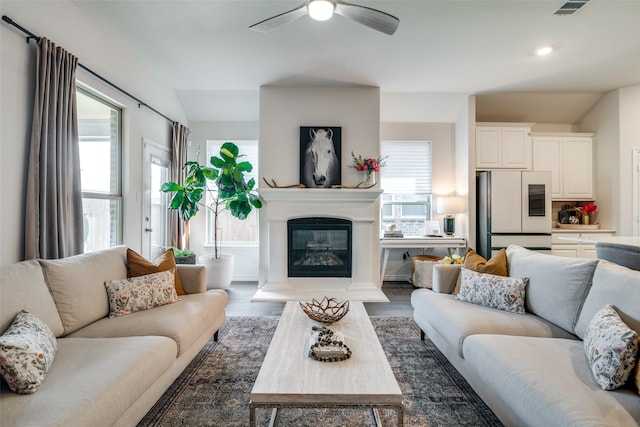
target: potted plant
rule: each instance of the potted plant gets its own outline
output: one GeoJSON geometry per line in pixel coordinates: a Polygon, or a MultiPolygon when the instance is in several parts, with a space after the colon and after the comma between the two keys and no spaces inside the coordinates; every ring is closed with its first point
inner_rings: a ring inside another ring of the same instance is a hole
{"type": "Polygon", "coordinates": [[[183,167],[186,171],[184,186],[173,182],[162,183],[161,191],[174,194],[168,208],[178,210],[181,218],[185,221],[186,246],[189,247],[189,220],[196,215],[200,207],[205,207],[212,212],[214,220],[214,254],[201,256],[200,261],[207,265],[207,284],[213,287],[227,288],[230,284],[233,270],[233,254],[221,254],[218,224],[219,215],[226,210],[233,216],[241,220],[245,220],[254,208],[258,209],[263,206],[257,194],[253,192],[255,185],[255,179],[246,180],[245,174],[252,171],[253,167],[250,162],[237,160],[245,156],[240,154],[237,145],[231,142],[225,142],[220,149],[219,156],[211,156],[210,161],[211,166],[204,166],[195,161],[186,162],[183,167]],[[208,191],[211,197],[211,203],[207,205],[201,201],[208,191]],[[207,185],[207,180],[215,182],[217,191],[212,191],[207,185]]]}
{"type": "Polygon", "coordinates": [[[175,247],[172,247],[174,254],[176,264],[195,264],[196,259],[195,254],[189,247],[183,249],[175,247]]]}

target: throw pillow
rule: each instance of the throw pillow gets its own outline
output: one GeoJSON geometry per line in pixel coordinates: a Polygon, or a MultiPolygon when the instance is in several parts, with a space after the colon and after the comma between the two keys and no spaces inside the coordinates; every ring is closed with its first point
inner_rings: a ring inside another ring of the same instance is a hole
{"type": "Polygon", "coordinates": [[[128,248],[127,251],[128,277],[136,277],[169,270],[173,269],[175,273],[175,287],[178,295],[185,295],[186,293],[183,289],[177,269],[174,253],[172,247],[158,256],[151,262],[134,251],[128,248]]]}
{"type": "Polygon", "coordinates": [[[627,380],[635,365],[639,343],[638,333],[628,327],[622,320],[612,305],[607,305],[594,315],[587,328],[584,341],[584,348],[592,372],[597,383],[605,390],[613,390],[623,385],[627,380]]]}
{"type": "Polygon", "coordinates": [[[507,277],[476,272],[463,267],[461,273],[461,284],[459,292],[454,298],[458,300],[519,314],[525,314],[524,302],[527,279],[507,277]]]}
{"type": "Polygon", "coordinates": [[[501,276],[508,276],[508,269],[506,251],[505,249],[501,249],[495,254],[488,261],[478,254],[473,249],[469,249],[465,255],[464,264],[464,268],[478,272],[501,276]]]}
{"type": "Polygon", "coordinates": [[[33,394],[39,389],[52,364],[58,348],[56,339],[51,330],[45,323],[29,312],[22,310],[15,318],[9,327],[0,338],[0,373],[7,383],[12,391],[21,394],[33,394]]]}
{"type": "Polygon", "coordinates": [[[176,302],[178,298],[174,284],[174,270],[167,271],[141,276],[118,280],[111,280],[105,281],[105,285],[109,301],[110,311],[109,317],[112,318],[121,316],[176,302]]]}

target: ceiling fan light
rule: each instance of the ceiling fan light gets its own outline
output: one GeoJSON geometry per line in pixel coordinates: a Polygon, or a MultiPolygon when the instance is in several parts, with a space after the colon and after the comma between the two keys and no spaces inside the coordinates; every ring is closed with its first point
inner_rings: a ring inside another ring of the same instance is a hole
{"type": "Polygon", "coordinates": [[[315,20],[319,21],[323,21],[327,20],[331,18],[333,14],[335,6],[331,1],[325,0],[311,0],[308,4],[308,12],[310,17],[315,20]]]}

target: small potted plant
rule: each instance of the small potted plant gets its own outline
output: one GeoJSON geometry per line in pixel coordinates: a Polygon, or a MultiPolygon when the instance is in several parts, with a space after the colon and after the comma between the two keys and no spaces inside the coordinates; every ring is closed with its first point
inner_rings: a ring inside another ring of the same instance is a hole
{"type": "Polygon", "coordinates": [[[593,202],[589,202],[583,206],[577,208],[581,213],[582,220],[582,224],[587,225],[591,224],[591,217],[595,215],[597,212],[597,207],[593,202]]]}
{"type": "Polygon", "coordinates": [[[200,207],[208,208],[213,214],[214,220],[214,252],[211,256],[207,255],[200,257],[200,261],[207,265],[207,283],[213,287],[226,288],[230,285],[233,269],[233,254],[221,254],[218,224],[218,218],[223,211],[228,210],[231,215],[241,220],[245,220],[254,208],[258,209],[263,207],[258,195],[254,192],[255,182],[253,178],[246,182],[245,174],[252,171],[253,167],[250,162],[237,160],[245,156],[240,154],[237,145],[231,142],[225,142],[220,149],[219,156],[211,156],[210,161],[211,166],[204,166],[195,161],[186,162],[183,168],[186,172],[184,186],[174,182],[163,183],[160,190],[169,193],[174,193],[168,208],[178,210],[185,224],[187,247],[189,246],[189,230],[188,223],[191,218],[196,215],[200,207]],[[202,202],[205,192],[209,192],[212,201],[208,205],[202,202]],[[213,181],[217,189],[214,193],[207,185],[207,181],[213,181]]]}

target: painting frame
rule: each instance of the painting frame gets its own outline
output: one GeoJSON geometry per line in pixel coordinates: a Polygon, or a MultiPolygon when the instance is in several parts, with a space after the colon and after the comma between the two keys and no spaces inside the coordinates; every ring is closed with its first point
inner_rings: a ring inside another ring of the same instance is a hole
{"type": "Polygon", "coordinates": [[[303,184],[305,188],[328,188],[341,185],[341,171],[342,157],[341,153],[342,143],[342,128],[333,126],[300,126],[300,184],[303,184]]]}

